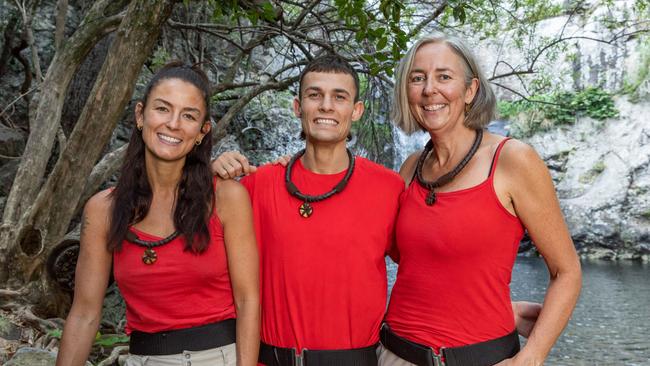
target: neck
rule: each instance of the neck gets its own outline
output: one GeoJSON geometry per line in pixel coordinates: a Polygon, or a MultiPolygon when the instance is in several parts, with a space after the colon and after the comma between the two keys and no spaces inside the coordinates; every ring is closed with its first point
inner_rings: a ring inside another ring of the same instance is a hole
{"type": "Polygon", "coordinates": [[[349,160],[346,149],[345,142],[332,145],[327,145],[315,144],[307,141],[305,150],[305,154],[301,158],[301,162],[305,168],[315,173],[322,174],[334,174],[339,173],[347,169],[349,165],[349,160]]]}
{"type": "Polygon", "coordinates": [[[476,136],[476,131],[460,124],[451,131],[430,131],[429,133],[433,143],[433,149],[432,153],[436,157],[437,163],[441,167],[450,164],[448,163],[455,164],[465,156],[472,145],[476,136]]]}
{"type": "Polygon", "coordinates": [[[165,195],[170,193],[175,195],[178,184],[180,181],[185,160],[173,161],[174,162],[161,161],[152,157],[146,153],[145,160],[147,175],[153,194],[165,195]]]}

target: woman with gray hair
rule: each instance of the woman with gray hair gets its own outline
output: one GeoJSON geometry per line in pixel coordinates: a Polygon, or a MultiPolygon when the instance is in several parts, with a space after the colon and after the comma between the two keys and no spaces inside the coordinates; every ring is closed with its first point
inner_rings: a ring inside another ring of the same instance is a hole
{"type": "Polygon", "coordinates": [[[396,229],[398,273],[381,336],[383,345],[379,361],[381,365],[541,365],[565,326],[577,301],[581,284],[580,264],[558,203],[550,176],[544,163],[530,145],[483,131],[495,112],[495,96],[470,51],[460,40],[440,33],[418,40],[399,65],[395,87],[393,121],[406,132],[425,130],[431,139],[423,150],[410,156],[399,171],[408,186],[401,199],[396,229]],[[510,299],[509,285],[519,242],[526,229],[545,260],[550,274],[550,280],[542,310],[525,347],[520,351],[510,299]]]}

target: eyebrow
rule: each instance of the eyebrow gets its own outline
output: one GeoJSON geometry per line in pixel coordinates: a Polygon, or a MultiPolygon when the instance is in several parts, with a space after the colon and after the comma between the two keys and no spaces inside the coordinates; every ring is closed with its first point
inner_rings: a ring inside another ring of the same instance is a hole
{"type": "MultiPolygon", "coordinates": [[[[442,67],[444,68],[436,68],[435,71],[438,72],[455,72],[451,69],[442,67]]],[[[413,69],[409,72],[412,73],[427,73],[422,69],[413,69]]]]}
{"type": "MultiPolygon", "coordinates": [[[[185,111],[194,112],[201,114],[201,112],[199,109],[191,107],[187,107],[182,109],[185,111]]],[[[162,103],[166,105],[171,107],[172,105],[172,104],[165,100],[160,98],[155,98],[154,101],[157,101],[162,103]]]]}
{"type": "MultiPolygon", "coordinates": [[[[305,92],[311,90],[323,93],[323,89],[319,87],[315,86],[310,86],[305,89],[305,92]]],[[[351,93],[345,89],[341,88],[335,88],[332,90],[336,93],[345,93],[343,94],[351,95],[351,93]]]]}

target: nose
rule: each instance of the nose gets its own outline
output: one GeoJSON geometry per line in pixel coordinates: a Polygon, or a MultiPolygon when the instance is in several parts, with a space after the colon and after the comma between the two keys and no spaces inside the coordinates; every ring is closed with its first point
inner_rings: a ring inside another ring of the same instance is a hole
{"type": "Polygon", "coordinates": [[[437,93],[437,86],[433,77],[428,77],[425,82],[423,89],[423,95],[429,96],[434,94],[437,93]]]}
{"type": "Polygon", "coordinates": [[[330,96],[324,96],[321,101],[320,106],[319,104],[319,109],[324,112],[330,111],[333,109],[333,105],[332,100],[330,96]]]}
{"type": "Polygon", "coordinates": [[[180,117],[181,119],[180,113],[175,113],[171,114],[169,119],[166,123],[166,126],[170,129],[174,130],[179,128],[180,126],[180,117]]]}

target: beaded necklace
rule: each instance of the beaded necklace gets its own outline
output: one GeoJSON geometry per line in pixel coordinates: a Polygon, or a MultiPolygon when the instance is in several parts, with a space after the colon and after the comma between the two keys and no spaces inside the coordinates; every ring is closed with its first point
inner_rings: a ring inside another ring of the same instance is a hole
{"type": "Polygon", "coordinates": [[[422,171],[424,162],[430,152],[433,148],[433,144],[432,140],[429,140],[419,158],[416,167],[416,175],[417,181],[421,186],[429,191],[425,200],[427,205],[432,206],[436,201],[436,197],[434,189],[445,185],[452,181],[462,170],[471,159],[478,149],[482,140],[483,132],[480,128],[479,130],[476,130],[476,136],[470,149],[463,159],[452,170],[433,181],[426,181],[423,176],[422,171]]]}
{"type": "Polygon", "coordinates": [[[313,207],[311,203],[324,200],[342,191],[346,186],[353,172],[355,163],[355,158],[349,149],[346,149],[349,160],[349,166],[343,179],[333,187],[333,189],[323,194],[314,196],[302,194],[291,180],[291,172],[296,161],[305,153],[305,148],[295,155],[293,156],[286,169],[285,176],[285,184],[288,191],[291,195],[303,201],[299,208],[299,213],[301,217],[308,218],[313,214],[313,207]]]}
{"type": "Polygon", "coordinates": [[[150,265],[155,263],[157,259],[157,254],[153,248],[167,244],[180,235],[180,232],[177,230],[165,238],[155,241],[146,241],[139,238],[134,232],[129,229],[126,234],[125,239],[130,242],[139,246],[146,248],[142,257],[142,260],[145,264],[150,265]]]}

